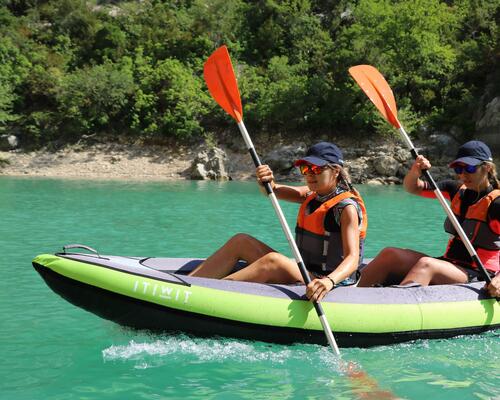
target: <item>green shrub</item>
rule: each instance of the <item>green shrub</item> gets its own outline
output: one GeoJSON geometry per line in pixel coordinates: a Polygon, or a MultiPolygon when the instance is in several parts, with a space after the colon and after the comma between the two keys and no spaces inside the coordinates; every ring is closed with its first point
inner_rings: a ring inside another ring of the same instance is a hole
{"type": "Polygon", "coordinates": [[[0,132],[4,131],[7,127],[17,121],[21,117],[15,109],[16,102],[20,101],[19,91],[24,79],[28,76],[30,64],[26,57],[20,51],[16,46],[10,37],[0,34],[0,132]]]}
{"type": "Polygon", "coordinates": [[[136,59],[136,66],[138,85],[138,89],[134,96],[133,115],[133,128],[149,136],[188,138],[202,133],[201,120],[207,114],[211,100],[204,90],[204,84],[201,78],[195,75],[195,71],[177,60],[169,59],[153,64],[151,59],[145,58],[139,53],[136,59]]]}
{"type": "Polygon", "coordinates": [[[70,135],[77,137],[81,135],[96,132],[106,132],[111,133],[118,132],[127,127],[126,122],[129,106],[135,91],[135,87],[131,69],[125,63],[121,65],[108,62],[104,64],[80,69],[63,77],[61,81],[60,91],[57,95],[58,109],[61,120],[61,128],[70,135]]]}

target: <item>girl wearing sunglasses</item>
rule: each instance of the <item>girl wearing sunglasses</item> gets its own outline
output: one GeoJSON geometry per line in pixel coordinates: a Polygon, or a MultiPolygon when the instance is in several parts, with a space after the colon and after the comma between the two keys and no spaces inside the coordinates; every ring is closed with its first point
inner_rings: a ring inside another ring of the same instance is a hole
{"type": "MultiPolygon", "coordinates": [[[[334,143],[320,142],[310,148],[304,158],[296,161],[294,165],[299,168],[305,179],[306,186],[292,186],[276,184],[271,168],[264,164],[256,169],[257,180],[261,187],[264,182],[269,182],[278,198],[284,200],[302,204],[298,213],[296,231],[296,242],[312,280],[306,291],[307,298],[318,302],[335,286],[341,284],[352,284],[356,282],[358,268],[362,260],[364,239],[366,234],[367,218],[363,201],[358,193],[353,187],[343,166],[342,152],[334,143]]],[[[190,275],[204,277],[266,283],[289,283],[304,282],[295,261],[277,252],[264,243],[253,237],[246,234],[237,234],[193,271],[190,275]],[[249,266],[233,273],[233,268],[239,260],[245,260],[249,266]]]]}
{"type": "MultiPolygon", "coordinates": [[[[450,200],[452,210],[468,236],[486,270],[493,276],[499,271],[500,235],[500,185],[490,149],[481,141],[470,141],[460,147],[456,158],[449,166],[456,172],[457,180],[446,180],[436,184],[444,196],[450,200]]],[[[484,278],[472,259],[448,217],[444,225],[445,231],[451,235],[444,256],[434,258],[413,250],[396,248],[385,248],[379,254],[363,271],[359,286],[371,286],[377,284],[425,285],[463,283],[484,278]]],[[[431,167],[430,163],[424,156],[418,156],[404,180],[404,187],[408,192],[425,197],[435,197],[429,183],[420,179],[422,171],[431,167]]],[[[491,293],[496,290],[493,286],[489,289],[491,293]]]]}

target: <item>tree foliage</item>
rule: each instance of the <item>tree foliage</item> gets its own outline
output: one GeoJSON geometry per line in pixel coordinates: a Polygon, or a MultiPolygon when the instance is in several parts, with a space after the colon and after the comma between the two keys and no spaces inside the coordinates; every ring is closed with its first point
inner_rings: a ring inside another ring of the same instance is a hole
{"type": "Polygon", "coordinates": [[[484,103],[500,92],[499,37],[500,3],[496,0],[258,0],[93,1],[75,0],[2,0],[0,4],[0,131],[18,132],[26,143],[41,144],[54,140],[76,140],[82,135],[91,133],[181,139],[202,137],[210,132],[227,127],[229,120],[208,95],[202,77],[203,63],[212,51],[222,44],[228,45],[235,65],[245,110],[245,118],[254,132],[279,131],[283,133],[299,131],[311,136],[320,131],[334,131],[339,134],[382,134],[386,131],[376,112],[346,72],[350,66],[363,63],[374,65],[384,74],[394,90],[402,118],[409,130],[457,128],[473,133],[474,119],[484,103]]]}

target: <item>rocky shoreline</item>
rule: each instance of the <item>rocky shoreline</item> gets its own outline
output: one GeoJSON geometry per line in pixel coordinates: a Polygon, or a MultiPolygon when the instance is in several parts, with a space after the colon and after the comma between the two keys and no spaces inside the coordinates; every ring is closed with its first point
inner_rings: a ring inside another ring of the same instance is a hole
{"type": "MultiPolygon", "coordinates": [[[[237,180],[248,180],[254,178],[252,162],[242,142],[235,145],[229,144],[224,145],[204,143],[194,146],[169,146],[108,143],[67,145],[57,150],[42,149],[28,152],[17,149],[6,151],[0,151],[0,175],[7,176],[45,177],[51,178],[158,181],[194,179],[237,180]]],[[[400,184],[412,161],[410,153],[398,142],[391,138],[362,141],[323,137],[319,140],[328,140],[336,142],[344,151],[344,158],[353,183],[361,184],[400,184]]],[[[292,166],[293,160],[302,156],[310,143],[294,142],[289,144],[264,142],[254,144],[263,162],[271,165],[278,181],[300,181],[302,178],[292,166]]],[[[436,180],[451,176],[447,164],[455,152],[458,145],[437,137],[436,141],[420,146],[419,150],[434,161],[432,172],[436,180]]]]}

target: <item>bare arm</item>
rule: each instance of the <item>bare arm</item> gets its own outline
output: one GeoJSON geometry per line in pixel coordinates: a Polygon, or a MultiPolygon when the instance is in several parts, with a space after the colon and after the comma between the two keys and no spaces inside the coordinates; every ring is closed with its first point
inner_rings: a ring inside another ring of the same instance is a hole
{"type": "Polygon", "coordinates": [[[348,205],[343,209],[340,220],[341,224],[341,233],[343,248],[344,259],[337,267],[337,268],[328,275],[328,278],[314,279],[307,287],[306,294],[309,299],[315,301],[320,301],[327,293],[333,289],[333,282],[338,283],[346,279],[358,268],[359,260],[359,223],[358,214],[354,205],[348,205]]]}
{"type": "Polygon", "coordinates": [[[415,160],[411,168],[406,175],[403,182],[404,187],[407,192],[418,195],[425,189],[425,182],[420,179],[420,177],[422,174],[422,170],[429,169],[431,166],[430,162],[423,156],[419,155],[415,160]]]}
{"type": "Polygon", "coordinates": [[[260,165],[256,170],[257,181],[259,184],[261,190],[264,194],[266,193],[265,189],[262,184],[265,182],[270,182],[272,188],[276,195],[278,199],[289,201],[291,202],[302,203],[306,197],[310,189],[306,186],[293,186],[277,184],[275,183],[274,176],[272,171],[268,165],[260,165]]]}

